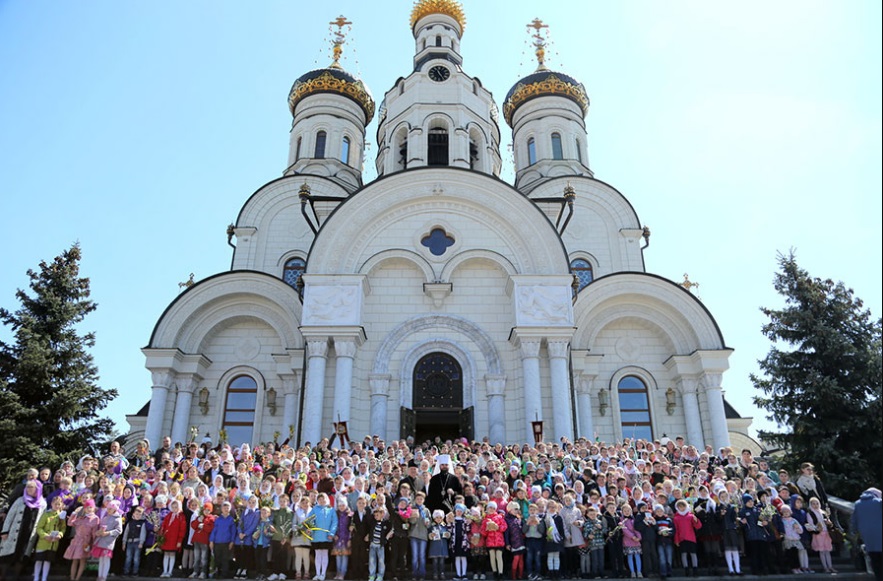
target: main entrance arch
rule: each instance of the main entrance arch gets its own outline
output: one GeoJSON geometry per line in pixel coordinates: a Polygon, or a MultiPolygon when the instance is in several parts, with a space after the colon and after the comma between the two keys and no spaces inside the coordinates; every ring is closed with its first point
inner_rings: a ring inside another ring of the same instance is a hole
{"type": "Polygon", "coordinates": [[[412,378],[412,400],[410,408],[402,406],[401,437],[413,436],[418,443],[439,437],[443,440],[465,437],[471,439],[473,435],[473,407],[464,407],[463,372],[460,363],[450,354],[443,352],[432,352],[421,357],[414,366],[412,378]]]}

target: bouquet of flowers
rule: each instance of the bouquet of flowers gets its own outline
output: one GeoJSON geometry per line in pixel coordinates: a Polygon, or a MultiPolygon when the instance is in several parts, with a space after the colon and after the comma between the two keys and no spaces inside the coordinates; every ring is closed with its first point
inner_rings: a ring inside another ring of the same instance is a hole
{"type": "Polygon", "coordinates": [[[772,522],[773,516],[777,514],[776,508],[771,504],[767,504],[761,509],[759,519],[761,521],[768,523],[772,522]]]}
{"type": "Polygon", "coordinates": [[[315,515],[309,517],[297,526],[295,533],[310,542],[313,542],[313,533],[319,531],[324,532],[328,532],[330,531],[315,526],[315,515]]]}
{"type": "Polygon", "coordinates": [[[608,535],[607,540],[609,541],[613,539],[615,535],[623,530],[623,524],[621,523],[608,532],[608,535]]]}

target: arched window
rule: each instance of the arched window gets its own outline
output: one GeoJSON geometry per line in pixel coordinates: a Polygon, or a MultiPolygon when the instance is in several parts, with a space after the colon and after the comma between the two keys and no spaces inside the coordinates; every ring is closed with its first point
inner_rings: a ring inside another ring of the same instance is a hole
{"type": "Polygon", "coordinates": [[[532,136],[531,138],[529,138],[527,143],[528,151],[528,161],[529,165],[533,165],[536,161],[536,149],[535,140],[532,136]]]}
{"type": "Polygon", "coordinates": [[[571,273],[576,276],[579,281],[577,292],[581,291],[586,286],[593,281],[593,267],[587,260],[580,258],[571,261],[570,266],[571,273]]]}
{"type": "Polygon", "coordinates": [[[578,137],[575,141],[575,145],[577,154],[577,158],[578,162],[582,164],[583,162],[581,143],[578,137]]]}
{"type": "Polygon", "coordinates": [[[251,376],[241,375],[236,377],[228,384],[223,421],[223,427],[227,434],[227,441],[235,447],[243,443],[252,443],[257,395],[257,383],[251,376]]]}
{"type": "Polygon", "coordinates": [[[315,150],[314,154],[314,158],[319,159],[323,159],[325,156],[325,151],[326,141],[327,135],[325,131],[319,131],[316,136],[315,150]]]}
{"type": "Polygon", "coordinates": [[[341,156],[340,158],[343,163],[347,164],[349,163],[350,141],[349,137],[344,136],[342,141],[341,156]]]}
{"type": "Polygon", "coordinates": [[[428,139],[428,165],[433,166],[446,166],[449,164],[448,141],[448,134],[446,129],[442,128],[433,128],[429,130],[428,139]]]}
{"type": "Polygon", "coordinates": [[[301,153],[302,137],[298,137],[296,142],[295,161],[299,160],[300,158],[301,153]]]}
{"type": "Polygon", "coordinates": [[[474,139],[470,139],[469,147],[470,159],[469,157],[470,165],[470,169],[474,170],[478,168],[479,156],[479,149],[477,144],[474,139]]]}
{"type": "Polygon", "coordinates": [[[652,424],[650,414],[647,387],[643,380],[633,375],[629,375],[622,378],[618,383],[618,389],[620,416],[623,437],[627,437],[635,439],[639,438],[652,441],[652,424]]]}
{"type": "Polygon", "coordinates": [[[552,158],[555,160],[563,160],[563,153],[561,137],[559,133],[552,133],[551,137],[552,151],[552,158]]]}
{"type": "Polygon", "coordinates": [[[298,282],[305,270],[305,262],[303,258],[296,257],[285,262],[283,273],[283,281],[300,292],[298,288],[298,282]]]}
{"type": "Polygon", "coordinates": [[[442,45],[442,37],[439,35],[436,36],[435,45],[437,47],[441,47],[442,45]]]}

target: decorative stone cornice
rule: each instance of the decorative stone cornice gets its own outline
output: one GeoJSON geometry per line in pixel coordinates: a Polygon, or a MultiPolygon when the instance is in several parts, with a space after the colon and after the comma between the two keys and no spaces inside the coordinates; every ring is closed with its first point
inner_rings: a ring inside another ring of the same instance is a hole
{"type": "Polygon", "coordinates": [[[387,374],[369,374],[369,383],[372,397],[374,395],[387,397],[389,394],[389,385],[391,376],[387,374]]]}
{"type": "Polygon", "coordinates": [[[327,338],[311,338],[306,342],[308,356],[309,358],[318,357],[326,358],[328,350],[328,339],[327,338]]]}
{"type": "Polygon", "coordinates": [[[485,375],[486,388],[488,397],[499,396],[505,396],[506,376],[502,375],[485,375]]]}

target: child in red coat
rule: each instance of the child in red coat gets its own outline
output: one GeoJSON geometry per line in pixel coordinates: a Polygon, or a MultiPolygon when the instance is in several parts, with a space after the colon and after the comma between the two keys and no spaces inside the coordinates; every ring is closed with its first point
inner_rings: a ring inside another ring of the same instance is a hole
{"type": "Polygon", "coordinates": [[[689,503],[682,499],[675,504],[676,511],[673,517],[675,532],[674,540],[675,546],[679,546],[683,568],[684,566],[686,576],[695,575],[698,564],[696,537],[695,531],[701,528],[701,522],[690,509],[689,503]],[[688,567],[688,554],[692,568],[688,567]]]}
{"type": "Polygon", "coordinates": [[[498,510],[497,505],[493,500],[486,505],[486,514],[482,521],[480,530],[487,549],[492,570],[497,581],[501,580],[503,576],[503,562],[502,558],[505,545],[505,532],[508,526],[504,516],[498,510]]]}
{"type": "Polygon", "coordinates": [[[186,518],[181,511],[181,503],[177,500],[172,500],[170,504],[170,511],[163,520],[161,526],[161,533],[163,541],[160,548],[163,552],[163,572],[160,577],[163,578],[170,578],[173,572],[176,559],[177,552],[181,550],[182,545],[187,528],[186,518]]]}
{"type": "Polygon", "coordinates": [[[208,573],[209,553],[209,537],[214,527],[215,517],[213,514],[213,504],[209,502],[204,505],[201,513],[193,521],[191,525],[194,532],[192,538],[194,549],[194,569],[189,578],[196,578],[205,579],[208,573]]]}

